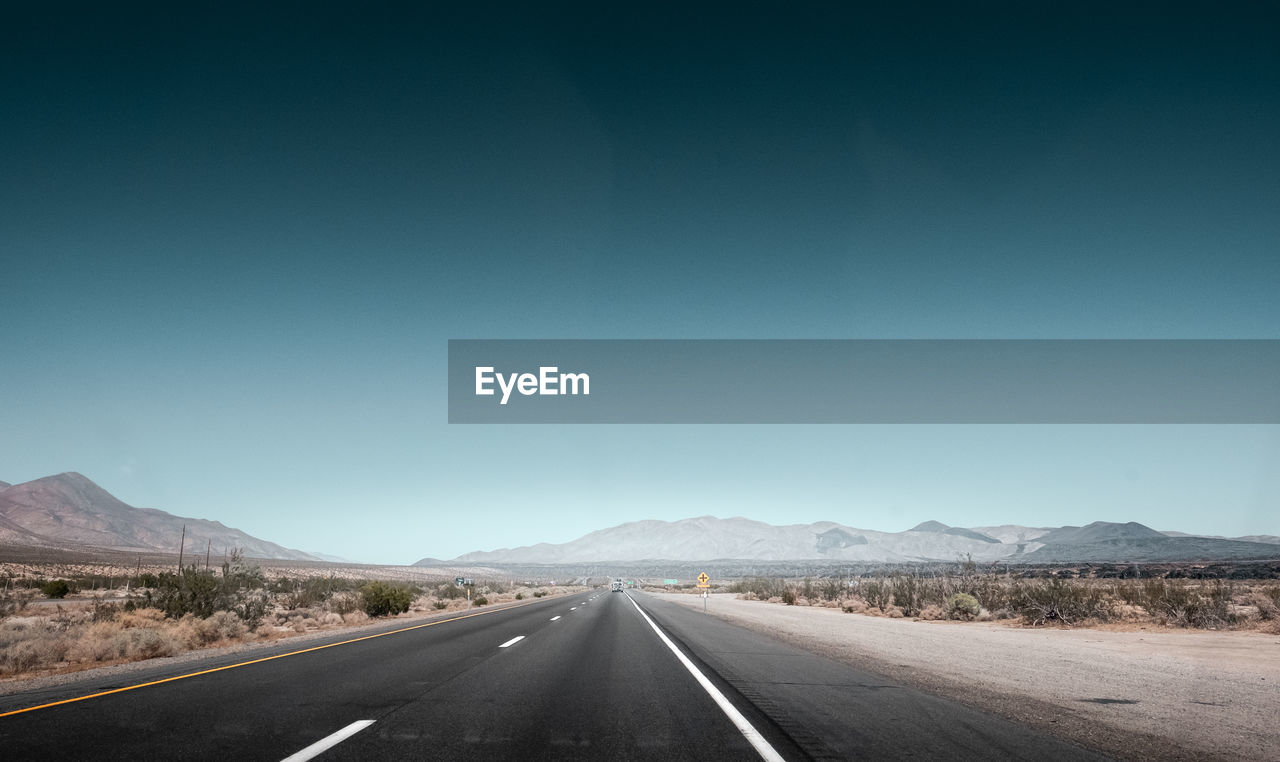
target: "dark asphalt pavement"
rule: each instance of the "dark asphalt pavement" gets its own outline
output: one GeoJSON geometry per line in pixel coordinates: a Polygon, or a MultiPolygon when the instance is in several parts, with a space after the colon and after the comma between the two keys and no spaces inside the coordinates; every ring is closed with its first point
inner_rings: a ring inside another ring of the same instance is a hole
{"type": "MultiPolygon", "coordinates": [[[[1092,759],[1092,753],[962,705],[915,691],[651,596],[604,591],[542,601],[342,645],[0,718],[0,757],[6,760],[160,759],[282,760],[347,728],[349,734],[316,757],[324,760],[501,759],[760,759],[756,749],[641,615],[633,598],[782,759],[1092,759]]],[[[2,697],[0,712],[207,668],[157,665],[135,675],[86,678],[66,687],[2,697]]],[[[213,665],[236,663],[232,655],[213,665]]]]}

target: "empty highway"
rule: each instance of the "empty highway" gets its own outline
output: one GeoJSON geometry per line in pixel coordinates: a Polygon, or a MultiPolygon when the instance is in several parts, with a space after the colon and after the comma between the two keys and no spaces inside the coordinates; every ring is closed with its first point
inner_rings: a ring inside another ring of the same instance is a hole
{"type": "Polygon", "coordinates": [[[5,759],[210,759],[214,760],[583,759],[1097,759],[1096,754],[951,701],[924,694],[648,595],[601,591],[417,622],[398,620],[371,637],[366,631],[247,656],[223,655],[195,666],[155,664],[135,673],[85,677],[67,685],[0,697],[0,748],[5,759]]]}

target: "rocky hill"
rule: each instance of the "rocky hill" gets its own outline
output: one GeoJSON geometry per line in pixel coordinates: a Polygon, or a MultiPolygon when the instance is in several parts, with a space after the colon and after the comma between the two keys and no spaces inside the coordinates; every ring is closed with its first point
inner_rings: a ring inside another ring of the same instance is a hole
{"type": "Polygon", "coordinates": [[[95,483],[79,473],[68,472],[0,488],[0,543],[70,548],[89,546],[123,550],[178,552],[186,525],[185,546],[188,553],[204,552],[208,545],[220,554],[226,549],[239,548],[249,557],[319,561],[317,556],[281,546],[211,520],[177,516],[155,509],[133,507],[119,500],[95,483]]]}

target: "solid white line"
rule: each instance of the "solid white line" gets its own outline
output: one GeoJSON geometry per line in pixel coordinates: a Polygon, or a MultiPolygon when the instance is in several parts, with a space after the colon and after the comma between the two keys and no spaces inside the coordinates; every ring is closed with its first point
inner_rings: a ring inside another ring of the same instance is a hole
{"type": "Polygon", "coordinates": [[[561,618],[560,614],[550,619],[550,621],[555,621],[561,618]]]}
{"type": "Polygon", "coordinates": [[[728,700],[721,692],[674,644],[667,636],[639,606],[629,593],[626,593],[636,609],[645,620],[714,701],[763,759],[772,762],[783,762],[784,759],[733,705],[728,700]]]}
{"type": "Polygon", "coordinates": [[[500,645],[499,648],[506,648],[518,642],[524,638],[524,635],[520,635],[500,645]]]}
{"type": "Polygon", "coordinates": [[[375,720],[362,720],[354,722],[338,731],[285,758],[282,762],[304,762],[313,758],[369,726],[374,724],[375,720]]]}

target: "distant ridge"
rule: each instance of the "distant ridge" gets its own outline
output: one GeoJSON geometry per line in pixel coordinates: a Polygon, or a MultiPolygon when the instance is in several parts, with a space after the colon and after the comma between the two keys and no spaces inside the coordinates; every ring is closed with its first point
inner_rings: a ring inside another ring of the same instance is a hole
{"type": "Polygon", "coordinates": [[[777,526],[740,517],[726,519],[704,516],[676,521],[637,521],[591,532],[575,540],[559,544],[541,543],[524,547],[467,553],[448,563],[432,558],[417,561],[418,566],[467,565],[600,563],[653,561],[700,562],[723,560],[762,561],[841,561],[874,563],[953,562],[964,559],[979,562],[1109,562],[1280,559],[1280,545],[1236,540],[1195,537],[1172,537],[1138,523],[1094,522],[1083,527],[1036,528],[1013,525],[967,529],[929,520],[903,532],[883,532],[859,529],[831,522],[777,526]]]}
{"type": "Polygon", "coordinates": [[[1081,543],[1046,545],[1027,555],[1024,560],[1033,563],[1098,563],[1218,561],[1272,559],[1280,558],[1280,545],[1203,537],[1133,537],[1081,543]]]}
{"type": "Polygon", "coordinates": [[[1136,522],[1116,523],[1097,521],[1082,527],[1066,526],[1054,530],[1036,539],[1045,544],[1083,544],[1103,541],[1141,539],[1168,539],[1167,535],[1136,522]]]}
{"type": "Polygon", "coordinates": [[[90,546],[125,550],[178,552],[186,525],[185,546],[189,553],[203,552],[207,546],[220,554],[226,549],[239,548],[250,557],[298,560],[322,560],[317,556],[271,543],[215,521],[177,516],[155,509],[136,508],[122,502],[85,476],[75,472],[65,472],[0,489],[0,541],[13,544],[59,547],[90,546]]]}
{"type": "Polygon", "coordinates": [[[909,531],[919,531],[940,533],[963,537],[989,543],[1001,543],[999,540],[977,531],[970,529],[949,526],[940,522],[931,520],[923,522],[909,531]]]}

